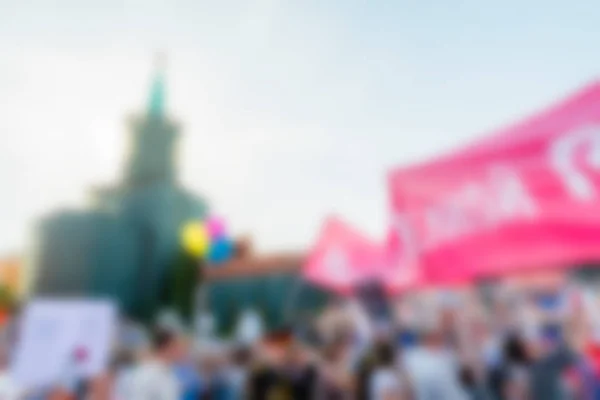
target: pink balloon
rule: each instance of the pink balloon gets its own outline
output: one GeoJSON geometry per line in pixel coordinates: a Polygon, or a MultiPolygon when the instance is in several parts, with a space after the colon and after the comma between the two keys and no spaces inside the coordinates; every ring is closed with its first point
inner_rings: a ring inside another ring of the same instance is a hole
{"type": "Polygon", "coordinates": [[[221,218],[216,216],[212,216],[207,219],[206,223],[206,227],[212,240],[218,238],[225,236],[226,232],[225,221],[221,218]]]}

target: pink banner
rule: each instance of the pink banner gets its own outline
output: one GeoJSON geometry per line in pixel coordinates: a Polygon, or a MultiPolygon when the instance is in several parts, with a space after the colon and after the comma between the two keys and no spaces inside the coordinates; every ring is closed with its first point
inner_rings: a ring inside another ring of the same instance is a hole
{"type": "Polygon", "coordinates": [[[318,285],[326,287],[336,292],[344,294],[349,294],[359,282],[371,279],[381,279],[386,265],[385,259],[386,255],[385,247],[371,240],[339,219],[334,217],[326,220],[321,230],[318,240],[309,255],[302,271],[304,278],[318,285]]]}
{"type": "Polygon", "coordinates": [[[427,163],[390,172],[389,180],[394,232],[411,245],[411,251],[403,255],[402,264],[420,262],[425,281],[445,283],[466,281],[475,278],[552,267],[567,267],[577,262],[600,259],[600,83],[596,83],[548,110],[512,127],[502,130],[467,148],[427,163]]]}
{"type": "Polygon", "coordinates": [[[413,240],[414,236],[411,231],[407,220],[404,219],[404,215],[398,215],[395,220],[394,229],[390,229],[388,235],[385,247],[385,267],[382,272],[381,276],[388,293],[395,294],[414,289],[420,289],[427,285],[418,257],[415,244],[413,240]]]}

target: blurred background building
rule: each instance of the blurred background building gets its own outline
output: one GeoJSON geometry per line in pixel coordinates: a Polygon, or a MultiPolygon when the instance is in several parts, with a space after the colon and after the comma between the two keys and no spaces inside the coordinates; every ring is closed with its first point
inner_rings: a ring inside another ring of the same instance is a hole
{"type": "Polygon", "coordinates": [[[109,296],[117,299],[125,312],[141,318],[149,318],[159,305],[167,272],[180,246],[179,236],[181,227],[186,221],[203,218],[207,212],[206,202],[200,197],[189,192],[178,183],[175,151],[179,132],[178,124],[165,114],[165,84],[163,74],[160,70],[154,80],[145,113],[130,118],[130,153],[126,161],[122,179],[115,186],[92,189],[88,210],[66,210],[53,213],[40,220],[36,230],[28,279],[29,292],[36,295],[86,295],[109,296]]]}
{"type": "MultiPolygon", "coordinates": [[[[154,79],[145,113],[129,118],[130,152],[126,160],[121,181],[113,186],[92,188],[87,210],[58,210],[44,217],[37,223],[25,277],[7,278],[13,286],[24,285],[26,294],[48,296],[94,296],[115,298],[125,314],[145,320],[151,319],[161,306],[168,283],[168,274],[181,248],[179,231],[186,222],[205,218],[208,212],[207,204],[201,197],[189,192],[178,183],[176,152],[179,126],[165,114],[165,79],[160,70],[154,79]]],[[[321,306],[326,301],[326,293],[301,280],[300,269],[305,257],[302,252],[288,253],[255,254],[250,240],[236,240],[233,259],[223,265],[206,267],[202,276],[204,284],[202,302],[215,316],[218,329],[222,332],[230,332],[243,309],[252,308],[260,312],[269,328],[285,326],[294,317],[321,306]]],[[[13,257],[20,267],[22,259],[13,257]]]]}
{"type": "Polygon", "coordinates": [[[217,329],[224,334],[231,333],[241,312],[246,309],[251,308],[258,311],[269,329],[278,329],[283,328],[294,322],[301,321],[304,314],[313,312],[325,305],[329,296],[326,291],[319,288],[304,280],[300,272],[306,256],[303,252],[280,252],[264,254],[254,254],[249,240],[239,240],[236,245],[236,256],[224,265],[206,269],[204,282],[205,304],[214,314],[217,329]]]}

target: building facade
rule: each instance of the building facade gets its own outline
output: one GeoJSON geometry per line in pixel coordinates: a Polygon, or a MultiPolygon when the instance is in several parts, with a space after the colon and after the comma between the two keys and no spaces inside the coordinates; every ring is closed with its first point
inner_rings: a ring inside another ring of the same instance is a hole
{"type": "Polygon", "coordinates": [[[163,74],[159,72],[153,83],[146,111],[130,119],[131,151],[120,182],[113,186],[92,190],[89,208],[83,211],[68,210],[52,213],[39,221],[35,234],[28,277],[29,292],[35,295],[70,296],[90,295],[115,298],[124,312],[142,319],[150,319],[161,305],[167,275],[180,249],[179,230],[188,221],[204,218],[207,213],[207,206],[203,199],[186,190],[178,181],[175,151],[180,130],[176,122],[165,114],[165,85],[163,74]]]}
{"type": "Polygon", "coordinates": [[[275,330],[287,327],[303,320],[304,315],[316,312],[326,304],[330,297],[328,293],[304,280],[301,275],[301,269],[306,257],[304,253],[283,253],[255,254],[251,251],[246,251],[236,257],[225,265],[214,267],[207,266],[204,284],[205,300],[215,318],[218,331],[222,334],[230,334],[234,329],[239,317],[244,310],[250,308],[258,310],[268,330],[275,330]]]}

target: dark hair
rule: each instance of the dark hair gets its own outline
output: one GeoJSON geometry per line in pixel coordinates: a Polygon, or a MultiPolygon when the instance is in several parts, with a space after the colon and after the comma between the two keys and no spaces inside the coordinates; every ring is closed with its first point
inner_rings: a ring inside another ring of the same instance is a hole
{"type": "Polygon", "coordinates": [[[525,365],[529,363],[529,355],[527,354],[527,350],[523,341],[521,337],[515,334],[511,334],[513,335],[508,336],[504,344],[503,349],[503,353],[505,360],[512,363],[517,364],[525,365]]]}
{"type": "Polygon", "coordinates": [[[129,350],[120,350],[114,354],[110,362],[109,370],[115,372],[121,367],[130,366],[134,364],[135,360],[134,354],[129,350]]]}
{"type": "Polygon", "coordinates": [[[165,349],[174,342],[175,338],[174,333],[170,331],[163,328],[158,328],[153,331],[151,340],[152,342],[152,348],[156,351],[161,351],[165,349]]]}
{"type": "Polygon", "coordinates": [[[252,358],[252,351],[249,347],[241,346],[234,349],[231,354],[231,359],[234,364],[238,366],[246,367],[251,362],[252,358]]]}
{"type": "Polygon", "coordinates": [[[376,345],[375,349],[375,355],[378,365],[383,366],[393,366],[395,363],[396,355],[394,346],[390,343],[386,342],[382,343],[376,345]]]}
{"type": "Polygon", "coordinates": [[[474,370],[470,367],[462,365],[459,371],[459,379],[464,388],[472,388],[476,385],[477,381],[476,379],[474,370]]]}

